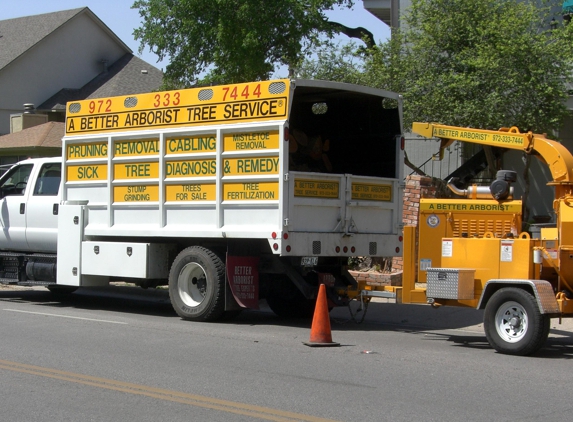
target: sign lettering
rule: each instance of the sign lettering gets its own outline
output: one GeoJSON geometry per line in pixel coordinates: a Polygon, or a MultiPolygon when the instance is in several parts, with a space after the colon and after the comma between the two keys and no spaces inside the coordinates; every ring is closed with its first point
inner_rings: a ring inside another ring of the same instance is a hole
{"type": "Polygon", "coordinates": [[[97,143],[73,144],[68,144],[66,149],[67,151],[67,159],[70,160],[86,159],[97,158],[107,158],[108,148],[107,142],[95,142],[97,143]]]}
{"type": "Polygon", "coordinates": [[[339,196],[339,185],[338,181],[325,181],[315,180],[295,179],[294,194],[295,197],[312,197],[333,199],[337,199],[339,196]]]}
{"type": "Polygon", "coordinates": [[[216,151],[216,140],[215,135],[203,135],[194,137],[174,138],[168,139],[166,144],[167,148],[166,154],[172,154],[192,153],[201,152],[212,152],[216,151]]]}
{"type": "Polygon", "coordinates": [[[67,174],[66,181],[107,181],[107,164],[99,164],[97,165],[71,165],[67,167],[67,174]]]}
{"type": "Polygon", "coordinates": [[[193,177],[216,176],[216,159],[206,159],[204,160],[196,160],[174,161],[166,163],[166,171],[165,173],[167,178],[186,177],[193,177]]]}
{"type": "Polygon", "coordinates": [[[357,200],[392,201],[392,189],[391,185],[366,184],[360,183],[352,183],[352,199],[357,200]]]}
{"type": "Polygon", "coordinates": [[[128,156],[151,155],[159,154],[159,141],[156,139],[152,139],[150,140],[124,141],[115,142],[114,147],[114,156],[128,156]]]}
{"type": "Polygon", "coordinates": [[[465,202],[461,201],[425,202],[420,202],[420,211],[444,211],[473,212],[477,211],[482,212],[487,212],[520,213],[522,206],[521,201],[515,201],[504,203],[492,203],[488,201],[471,200],[465,202]]]}
{"type": "Polygon", "coordinates": [[[121,127],[133,127],[152,126],[167,125],[177,121],[180,109],[174,108],[176,109],[171,109],[148,111],[134,112],[114,115],[113,117],[119,121],[121,127]]]}
{"type": "Polygon", "coordinates": [[[278,182],[250,182],[246,183],[225,183],[223,186],[223,197],[224,201],[232,201],[239,200],[243,201],[274,200],[279,200],[279,186],[278,182]]]}
{"type": "Polygon", "coordinates": [[[278,131],[266,131],[264,132],[254,132],[226,134],[224,136],[224,151],[258,150],[273,149],[279,149],[279,136],[278,131]]]}
{"type": "Polygon", "coordinates": [[[159,166],[157,162],[144,162],[142,163],[118,163],[114,164],[114,179],[140,179],[159,178],[159,166]]]}
{"type": "Polygon", "coordinates": [[[209,184],[189,184],[167,185],[166,188],[166,201],[178,202],[179,201],[216,201],[216,185],[212,183],[209,184]]]}
{"type": "Polygon", "coordinates": [[[279,157],[254,157],[250,158],[236,158],[226,159],[224,162],[224,173],[226,176],[235,175],[242,175],[247,174],[251,175],[266,174],[278,174],[279,170],[279,157]]]}
{"type": "Polygon", "coordinates": [[[226,264],[227,275],[232,293],[241,307],[258,309],[259,287],[259,276],[258,269],[259,257],[248,257],[227,255],[226,264]]]}
{"type": "Polygon", "coordinates": [[[272,119],[285,118],[287,113],[287,97],[259,100],[238,102],[230,104],[222,103],[199,107],[181,107],[149,111],[120,112],[98,116],[68,116],[66,126],[67,134],[104,132],[114,130],[120,130],[140,128],[153,128],[214,123],[229,123],[234,121],[272,119]]]}
{"type": "Polygon", "coordinates": [[[114,186],[113,192],[114,202],[155,202],[159,200],[159,189],[158,185],[133,185],[129,186],[114,186]]]}
{"type": "Polygon", "coordinates": [[[505,146],[511,145],[520,146],[524,146],[524,135],[514,134],[508,132],[495,134],[477,130],[464,130],[450,129],[438,127],[434,127],[433,132],[433,136],[440,138],[452,139],[473,142],[478,141],[481,143],[490,145],[505,146]]]}

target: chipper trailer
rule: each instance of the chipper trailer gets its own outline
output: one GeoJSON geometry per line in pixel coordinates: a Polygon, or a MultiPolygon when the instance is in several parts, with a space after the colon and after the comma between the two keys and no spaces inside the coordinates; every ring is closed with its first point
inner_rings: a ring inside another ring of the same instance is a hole
{"type": "Polygon", "coordinates": [[[465,190],[448,184],[458,199],[421,199],[417,240],[415,227],[404,227],[404,262],[403,285],[399,288],[388,288],[384,292],[370,291],[362,283],[356,291],[339,292],[354,297],[366,297],[395,294],[397,301],[403,303],[428,303],[434,306],[463,306],[484,310],[484,329],[488,341],[493,348],[502,353],[517,355],[532,354],[544,345],[549,333],[551,318],[573,317],[573,156],[563,145],[540,134],[520,133],[517,128],[501,129],[497,131],[473,129],[426,123],[414,123],[412,131],[425,137],[441,139],[441,151],[455,141],[519,150],[536,157],[548,166],[553,179],[546,188],[554,190],[553,208],[556,215],[556,226],[541,228],[540,235],[533,239],[528,232],[521,232],[522,202],[513,199],[511,183],[516,179],[515,172],[501,170],[490,187],[471,186],[465,190]]]}

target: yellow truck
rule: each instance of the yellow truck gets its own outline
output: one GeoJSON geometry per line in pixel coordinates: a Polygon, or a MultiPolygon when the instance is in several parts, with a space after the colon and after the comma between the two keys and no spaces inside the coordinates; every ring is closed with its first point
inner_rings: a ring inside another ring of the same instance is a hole
{"type": "MultiPolygon", "coordinates": [[[[541,348],[548,337],[551,318],[573,317],[573,156],[563,145],[540,134],[522,133],[516,128],[503,128],[497,131],[466,128],[427,123],[414,123],[413,132],[428,138],[439,138],[442,150],[455,141],[467,142],[522,151],[539,159],[549,167],[553,179],[547,186],[555,192],[553,206],[556,216],[555,227],[542,227],[539,234],[532,237],[528,232],[521,232],[522,202],[513,198],[511,183],[515,181],[515,172],[500,171],[490,187],[471,186],[467,189],[452,187],[457,199],[421,199],[418,238],[415,227],[404,227],[404,270],[402,288],[393,288],[399,303],[429,303],[435,306],[460,306],[484,309],[484,330],[490,345],[499,352],[516,355],[529,355],[541,348]]],[[[367,286],[358,286],[362,296],[376,296],[378,292],[369,292],[367,286]]]]}
{"type": "MultiPolygon", "coordinates": [[[[0,179],[1,206],[0,283],[47,286],[52,291],[69,292],[79,287],[105,285],[114,280],[131,281],[143,287],[168,286],[173,309],[185,320],[208,321],[234,315],[242,309],[258,307],[259,299],[266,299],[272,310],[283,316],[311,315],[320,282],[328,285],[330,290],[355,284],[346,267],[349,256],[395,256],[402,253],[402,196],[403,148],[401,96],[387,91],[333,82],[288,79],[187,89],[69,102],[62,158],[27,160],[17,164],[0,179]]],[[[332,306],[345,303],[332,295],[332,306]]]]}

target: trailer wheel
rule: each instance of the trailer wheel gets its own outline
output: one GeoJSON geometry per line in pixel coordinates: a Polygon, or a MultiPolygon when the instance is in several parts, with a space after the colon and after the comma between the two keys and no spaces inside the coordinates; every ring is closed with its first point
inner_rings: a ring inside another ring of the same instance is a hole
{"type": "Polygon", "coordinates": [[[185,249],[176,257],[172,265],[169,276],[169,294],[172,305],[178,315],[185,320],[202,321],[213,321],[219,319],[224,314],[225,274],[225,267],[223,262],[214,252],[199,246],[193,246],[185,249]]]}
{"type": "Polygon", "coordinates": [[[487,339],[491,346],[500,353],[525,356],[534,353],[543,346],[548,336],[550,328],[550,317],[541,313],[533,295],[520,288],[507,287],[499,290],[493,295],[486,305],[484,315],[484,328],[487,339]]]}
{"type": "Polygon", "coordinates": [[[282,318],[309,318],[313,316],[316,301],[307,299],[289,279],[285,277],[277,277],[279,278],[272,282],[272,287],[266,297],[267,303],[272,311],[278,316],[282,318]]]}

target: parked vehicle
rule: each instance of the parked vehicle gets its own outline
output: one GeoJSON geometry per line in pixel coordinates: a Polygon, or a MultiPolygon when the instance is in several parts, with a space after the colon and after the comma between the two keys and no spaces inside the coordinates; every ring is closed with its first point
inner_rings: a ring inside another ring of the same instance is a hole
{"type": "Polygon", "coordinates": [[[402,253],[402,182],[403,150],[401,97],[395,93],[353,85],[321,81],[277,80],[123,96],[68,103],[62,158],[33,159],[18,163],[0,178],[2,232],[0,236],[0,283],[47,286],[52,291],[68,292],[81,286],[101,286],[115,280],[131,281],[146,288],[167,284],[174,310],[185,320],[210,321],[233,315],[244,308],[256,308],[262,297],[279,316],[311,315],[320,282],[330,286],[332,306],[346,303],[334,293],[337,288],[356,285],[346,268],[349,256],[394,256],[402,253]]]}

